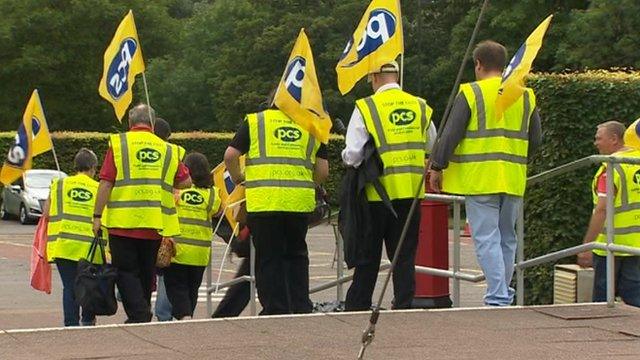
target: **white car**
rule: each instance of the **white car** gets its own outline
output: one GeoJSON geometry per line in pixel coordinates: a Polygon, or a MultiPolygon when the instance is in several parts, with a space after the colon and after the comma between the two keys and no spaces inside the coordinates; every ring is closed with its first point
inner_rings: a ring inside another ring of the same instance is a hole
{"type": "Polygon", "coordinates": [[[17,216],[22,224],[27,224],[35,222],[42,216],[43,206],[49,196],[50,186],[54,178],[66,178],[67,174],[53,170],[27,170],[20,179],[10,186],[4,188],[2,192],[2,203],[0,206],[0,218],[7,220],[12,216],[17,216]]]}

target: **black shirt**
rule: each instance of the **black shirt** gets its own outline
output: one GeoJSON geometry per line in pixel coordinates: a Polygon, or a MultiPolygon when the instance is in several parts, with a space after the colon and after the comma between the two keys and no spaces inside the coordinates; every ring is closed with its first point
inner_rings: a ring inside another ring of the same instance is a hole
{"type": "MultiPolygon", "coordinates": [[[[229,145],[234,148],[241,152],[242,154],[246,154],[249,150],[250,146],[249,129],[248,122],[244,121],[236,133],[234,137],[229,145]]],[[[327,146],[321,143],[316,155],[317,158],[328,160],[328,153],[327,146]]]]}

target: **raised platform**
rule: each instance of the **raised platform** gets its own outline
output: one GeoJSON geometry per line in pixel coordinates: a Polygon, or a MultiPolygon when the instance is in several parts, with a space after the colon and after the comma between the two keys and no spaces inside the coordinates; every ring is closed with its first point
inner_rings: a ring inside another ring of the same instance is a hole
{"type": "MultiPolygon", "coordinates": [[[[612,310],[601,304],[582,305],[434,310],[383,312],[378,323],[375,340],[367,350],[365,359],[599,359],[640,359],[640,309],[619,305],[612,310]]],[[[359,349],[360,334],[368,323],[369,313],[296,315],[284,316],[228,319],[134,325],[108,325],[91,328],[23,330],[0,331],[0,359],[78,359],[83,358],[104,359],[119,358],[142,359],[176,359],[180,358],[209,359],[355,359],[359,349]]]]}

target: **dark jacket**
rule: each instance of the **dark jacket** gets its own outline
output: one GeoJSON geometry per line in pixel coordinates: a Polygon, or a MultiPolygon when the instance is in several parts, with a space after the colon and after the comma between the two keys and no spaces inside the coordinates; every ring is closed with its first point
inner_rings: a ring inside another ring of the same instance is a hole
{"type": "Polygon", "coordinates": [[[383,201],[393,214],[397,217],[386,192],[378,178],[383,174],[383,164],[375,147],[373,138],[370,136],[364,147],[364,158],[359,168],[348,167],[345,174],[341,185],[340,206],[340,211],[338,220],[339,230],[344,242],[344,255],[348,268],[353,268],[361,261],[369,258],[372,251],[371,242],[367,240],[372,239],[371,228],[371,216],[364,186],[369,182],[373,185],[383,201]]]}

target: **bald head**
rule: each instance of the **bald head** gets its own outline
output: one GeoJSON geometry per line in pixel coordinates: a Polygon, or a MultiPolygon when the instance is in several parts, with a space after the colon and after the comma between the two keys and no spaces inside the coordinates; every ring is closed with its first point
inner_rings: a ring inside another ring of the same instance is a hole
{"type": "Polygon", "coordinates": [[[155,119],[155,110],[151,107],[145,104],[141,103],[132,108],[129,112],[129,126],[132,127],[139,124],[144,124],[148,126],[152,126],[155,119]]]}

